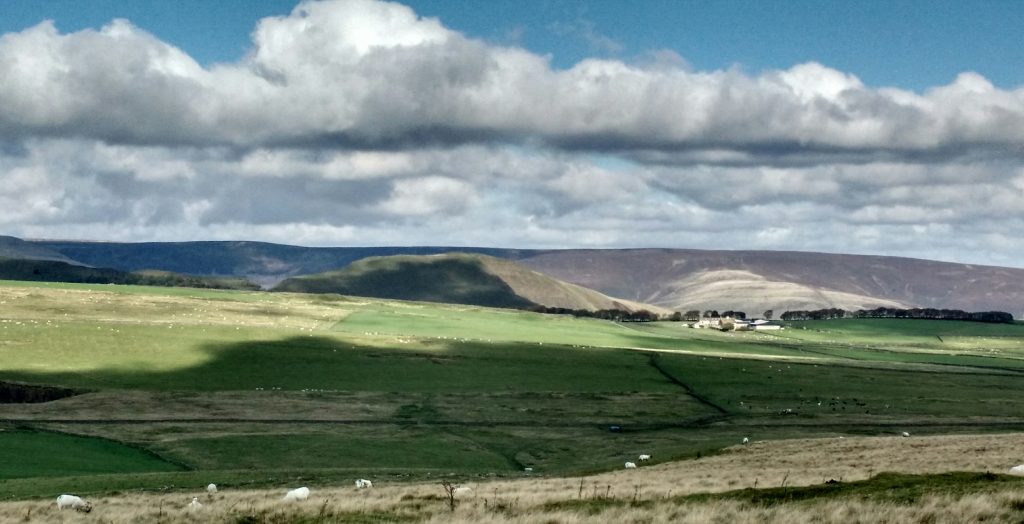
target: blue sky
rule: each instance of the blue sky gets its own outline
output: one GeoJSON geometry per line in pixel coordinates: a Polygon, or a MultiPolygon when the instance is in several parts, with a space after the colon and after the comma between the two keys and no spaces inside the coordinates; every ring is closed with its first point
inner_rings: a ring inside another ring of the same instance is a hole
{"type": "MultiPolygon", "coordinates": [[[[1005,0],[967,1],[885,1],[643,0],[635,2],[603,0],[580,1],[562,0],[411,0],[405,3],[422,16],[438,17],[449,28],[497,43],[519,45],[541,54],[551,54],[555,67],[568,67],[586,57],[603,56],[633,60],[652,50],[671,48],[699,70],[720,69],[736,65],[755,73],[764,69],[781,69],[812,60],[856,75],[867,84],[920,90],[952,81],[962,71],[977,71],[1001,88],[1024,85],[1024,2],[1005,0]]],[[[62,32],[99,27],[116,18],[127,18],[136,25],[177,46],[204,64],[237,61],[251,45],[250,34],[260,17],[287,15],[297,2],[290,0],[5,0],[0,3],[0,33],[21,30],[49,17],[62,32]]]]}
{"type": "Polygon", "coordinates": [[[1024,266],[1024,22],[1023,1],[592,1],[321,0],[300,4],[279,0],[1,0],[0,10],[0,233],[25,237],[134,241],[253,240],[311,245],[429,245],[552,248],[655,247],[788,250],[893,255],[1009,266],[1024,266]]]}

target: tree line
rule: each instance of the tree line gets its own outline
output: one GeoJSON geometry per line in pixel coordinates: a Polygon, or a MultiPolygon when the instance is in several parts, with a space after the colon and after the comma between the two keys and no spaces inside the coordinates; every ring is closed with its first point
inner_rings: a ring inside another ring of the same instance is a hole
{"type": "MultiPolygon", "coordinates": [[[[923,319],[938,320],[956,320],[995,323],[1014,323],[1012,314],[999,311],[969,312],[961,310],[929,308],[915,308],[907,309],[880,307],[875,309],[849,311],[839,308],[828,308],[816,310],[801,310],[787,311],[779,317],[784,321],[821,320],[849,318],[859,319],[870,318],[923,319]]],[[[604,309],[596,311],[536,305],[524,309],[538,313],[568,315],[621,322],[684,321],[691,322],[706,318],[730,317],[737,319],[746,319],[746,314],[741,311],[725,311],[720,314],[716,310],[677,312],[664,316],[645,310],[629,311],[618,309],[604,309]]],[[[773,310],[763,312],[764,319],[773,319],[773,310]]]]}
{"type": "Polygon", "coordinates": [[[583,309],[576,309],[556,307],[549,307],[541,305],[537,305],[526,308],[526,310],[538,313],[552,314],[571,315],[577,317],[593,318],[623,322],[647,322],[656,321],[660,319],[659,315],[646,310],[628,311],[617,309],[603,309],[594,311],[583,309]]]}
{"type": "Polygon", "coordinates": [[[1012,323],[1014,319],[1012,314],[999,311],[969,312],[961,310],[926,308],[915,308],[907,309],[881,307],[867,310],[846,311],[838,308],[830,308],[808,311],[797,310],[784,312],[781,317],[784,321],[838,319],[843,318],[888,318],[911,319],[951,320],[997,323],[1012,323]]]}
{"type": "MultiPolygon", "coordinates": [[[[532,312],[550,314],[570,315],[580,317],[627,322],[640,322],[663,321],[682,322],[680,321],[695,322],[704,318],[710,318],[729,317],[742,320],[746,318],[746,313],[741,311],[725,311],[721,314],[716,310],[690,310],[684,313],[678,311],[662,316],[647,310],[640,310],[632,312],[619,309],[605,309],[594,311],[583,309],[576,309],[535,305],[523,309],[532,312]]],[[[763,312],[764,318],[771,320],[774,312],[770,310],[763,312]]]]}

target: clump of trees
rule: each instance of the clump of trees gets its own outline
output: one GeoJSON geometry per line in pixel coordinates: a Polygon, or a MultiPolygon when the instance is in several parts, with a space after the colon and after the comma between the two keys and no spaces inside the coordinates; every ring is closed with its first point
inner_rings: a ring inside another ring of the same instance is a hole
{"type": "Polygon", "coordinates": [[[954,320],[996,323],[1010,323],[1014,321],[1012,314],[1000,311],[968,312],[959,310],[928,308],[918,308],[904,309],[880,307],[875,309],[865,310],[847,311],[837,308],[831,308],[809,311],[796,310],[783,313],[781,317],[785,321],[808,320],[820,320],[846,318],[890,318],[911,319],[954,320]]]}
{"type": "Polygon", "coordinates": [[[594,311],[583,309],[575,309],[556,307],[549,307],[541,305],[536,305],[525,309],[538,313],[552,314],[571,315],[575,317],[594,318],[622,322],[647,322],[656,321],[660,319],[658,315],[652,312],[645,310],[640,310],[632,312],[618,309],[605,309],[594,311]]]}

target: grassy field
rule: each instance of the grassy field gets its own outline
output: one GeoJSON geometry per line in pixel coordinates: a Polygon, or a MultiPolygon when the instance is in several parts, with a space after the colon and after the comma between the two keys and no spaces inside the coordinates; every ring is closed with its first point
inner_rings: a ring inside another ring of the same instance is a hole
{"type": "Polygon", "coordinates": [[[112,473],[139,473],[182,470],[181,466],[168,462],[151,453],[112,441],[56,433],[0,428],[0,465],[0,479],[42,476],[46,477],[112,473]]]}
{"type": "Polygon", "coordinates": [[[1024,326],[937,321],[849,320],[795,323],[785,331],[734,333],[689,329],[680,323],[628,324],[473,307],[313,295],[122,286],[0,282],[0,381],[72,387],[83,394],[43,404],[0,404],[0,458],[12,461],[0,474],[0,498],[48,497],[69,485],[86,494],[128,489],[176,489],[215,478],[236,487],[274,486],[284,479],[346,484],[358,477],[409,480],[450,476],[457,479],[516,478],[529,466],[535,475],[586,474],[617,468],[640,453],[653,453],[657,462],[706,456],[743,439],[780,440],[812,436],[976,433],[1024,430],[1024,326]],[[82,449],[81,462],[65,463],[63,455],[46,449],[82,449]]]}

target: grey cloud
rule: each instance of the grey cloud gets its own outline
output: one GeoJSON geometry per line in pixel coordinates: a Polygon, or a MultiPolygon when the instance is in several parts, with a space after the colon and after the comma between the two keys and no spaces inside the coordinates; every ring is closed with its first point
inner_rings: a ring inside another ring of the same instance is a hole
{"type": "Polygon", "coordinates": [[[0,230],[14,235],[125,240],[173,240],[203,238],[248,238],[289,243],[367,245],[406,244],[484,245],[532,247],[674,247],[790,249],[893,254],[1008,264],[1024,255],[1016,238],[1024,228],[1019,210],[1024,206],[1024,174],[1019,168],[991,165],[950,165],[933,173],[926,166],[891,164],[821,167],[794,170],[703,167],[698,177],[683,168],[652,168],[640,165],[605,167],[585,157],[539,150],[470,147],[402,152],[312,152],[307,150],[254,152],[240,159],[230,151],[179,150],[106,145],[94,142],[42,140],[26,143],[27,154],[0,158],[0,175],[6,191],[0,196],[0,230]]]}

